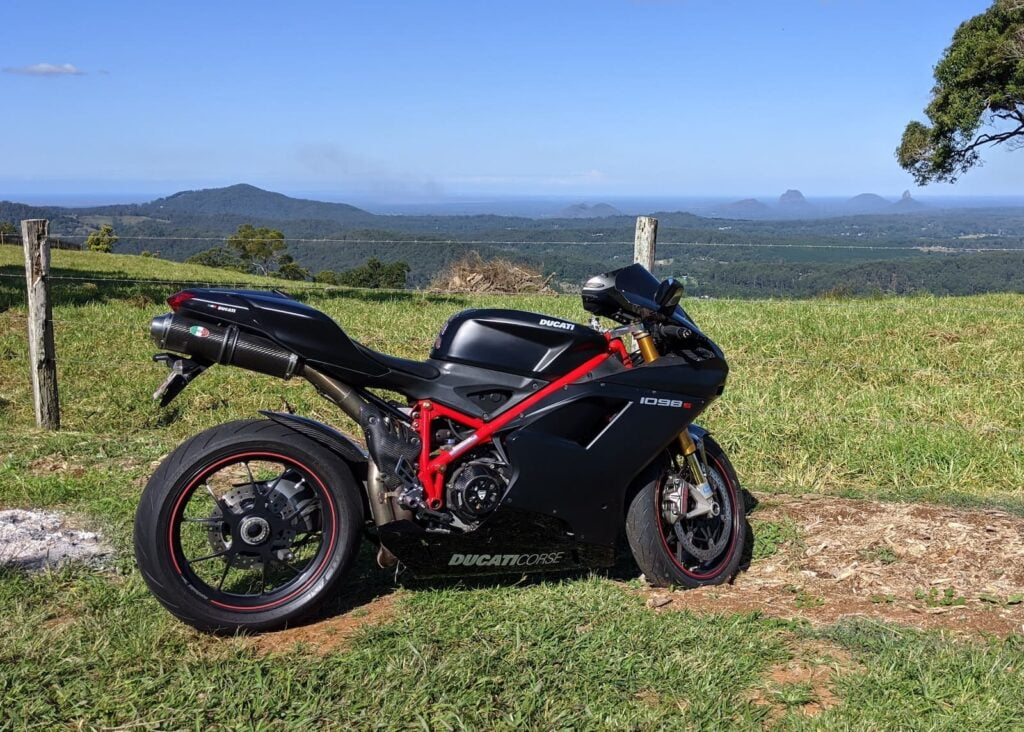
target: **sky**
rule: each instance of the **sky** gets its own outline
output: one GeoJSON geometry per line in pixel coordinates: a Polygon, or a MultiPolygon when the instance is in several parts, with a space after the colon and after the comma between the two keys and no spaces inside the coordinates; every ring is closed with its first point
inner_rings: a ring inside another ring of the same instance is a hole
{"type": "MultiPolygon", "coordinates": [[[[906,122],[922,117],[935,65],[958,23],[988,7],[989,0],[374,0],[202,2],[4,0],[0,6],[0,94],[6,102],[0,125],[0,198],[56,193],[162,195],[182,189],[246,182],[287,193],[319,193],[337,200],[426,201],[463,197],[562,196],[593,200],[611,196],[748,196],[799,188],[808,196],[851,195],[867,191],[893,196],[915,185],[892,156],[906,122]]],[[[990,150],[983,168],[969,173],[955,186],[933,185],[915,195],[1022,195],[1024,151],[990,150]]]]}

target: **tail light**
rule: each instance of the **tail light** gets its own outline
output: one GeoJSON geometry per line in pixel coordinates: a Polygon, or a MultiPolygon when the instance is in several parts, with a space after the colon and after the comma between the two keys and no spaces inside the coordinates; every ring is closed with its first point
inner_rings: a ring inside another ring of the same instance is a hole
{"type": "Polygon", "coordinates": [[[173,311],[177,312],[182,304],[187,301],[194,298],[195,294],[189,291],[181,291],[169,297],[166,301],[173,311]]]}

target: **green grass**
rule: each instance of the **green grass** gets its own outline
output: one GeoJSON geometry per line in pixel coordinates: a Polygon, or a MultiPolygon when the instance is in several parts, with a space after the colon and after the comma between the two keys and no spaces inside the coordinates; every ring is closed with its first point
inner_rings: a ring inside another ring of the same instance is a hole
{"type": "MultiPolygon", "coordinates": [[[[119,551],[114,573],[80,568],[39,575],[0,573],[0,727],[119,726],[145,723],[158,728],[271,728],[307,724],[367,728],[714,728],[771,724],[793,729],[1015,728],[1024,712],[1024,640],[961,640],[873,625],[845,625],[815,631],[754,616],[715,617],[650,612],[629,586],[598,575],[470,585],[407,583],[394,618],[361,631],[345,648],[322,658],[309,649],[263,658],[246,639],[211,639],[192,632],[158,608],[134,570],[128,546],[132,513],[152,464],[186,437],[213,424],[285,406],[353,430],[311,387],[229,369],[210,369],[167,410],[159,411],[148,398],[165,371],[149,361],[148,320],[162,311],[174,284],[54,280],[59,378],[65,430],[53,435],[34,430],[28,383],[22,279],[0,276],[0,506],[55,506],[70,510],[105,533],[119,551]],[[839,704],[811,720],[802,711],[813,688],[772,688],[766,674],[810,637],[847,648],[858,663],[836,673],[832,687],[839,704]]],[[[702,418],[728,449],[746,486],[759,493],[819,493],[1024,509],[1024,373],[1018,364],[1024,335],[1024,296],[992,295],[979,297],[806,301],[688,301],[697,322],[726,350],[733,371],[724,397],[702,418]]],[[[445,318],[468,306],[506,306],[584,320],[577,297],[471,297],[308,289],[302,295],[338,319],[355,338],[396,355],[422,359],[445,318]]],[[[62,277],[283,283],[151,259],[56,251],[53,272],[62,277]]],[[[756,520],[755,559],[801,539],[795,524],[756,520]]],[[[353,586],[363,597],[390,590],[390,582],[363,562],[353,586]]],[[[21,250],[0,246],[0,275],[21,275],[21,250]]],[[[812,605],[820,599],[796,593],[794,601],[812,605]]]]}
{"type": "Polygon", "coordinates": [[[754,543],[752,554],[753,560],[762,559],[777,554],[784,546],[799,544],[801,540],[801,531],[794,521],[787,519],[776,521],[759,520],[756,513],[750,519],[754,535],[754,543]]]}

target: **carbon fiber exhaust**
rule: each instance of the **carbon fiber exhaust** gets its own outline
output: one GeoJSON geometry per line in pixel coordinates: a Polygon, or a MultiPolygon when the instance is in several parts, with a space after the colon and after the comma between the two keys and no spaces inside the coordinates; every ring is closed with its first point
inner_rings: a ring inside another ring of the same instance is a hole
{"type": "Polygon", "coordinates": [[[152,340],[159,348],[202,358],[214,363],[234,366],[285,379],[294,376],[299,366],[298,356],[268,339],[242,332],[237,326],[222,327],[192,320],[173,313],[168,313],[152,319],[150,328],[152,340]]]}

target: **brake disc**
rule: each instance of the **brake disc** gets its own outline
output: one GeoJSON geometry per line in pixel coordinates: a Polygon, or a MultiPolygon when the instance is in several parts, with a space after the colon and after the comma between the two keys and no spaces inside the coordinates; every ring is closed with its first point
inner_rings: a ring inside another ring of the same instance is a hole
{"type": "MultiPolygon", "coordinates": [[[[254,505],[256,496],[255,486],[251,484],[232,485],[232,489],[221,496],[219,502],[225,504],[233,514],[243,514],[254,505]]],[[[228,523],[221,521],[210,523],[207,534],[209,545],[214,553],[225,552],[231,545],[232,539],[228,531],[228,523]]],[[[234,558],[233,565],[243,570],[261,564],[258,555],[237,553],[234,558]]],[[[215,509],[209,518],[214,520],[222,519],[223,515],[219,509],[215,509]]]]}
{"type": "MultiPolygon", "coordinates": [[[[275,529],[270,541],[273,549],[282,560],[290,558],[290,545],[298,533],[309,533],[319,529],[319,503],[313,490],[299,474],[289,471],[275,480],[235,485],[219,499],[232,514],[244,517],[256,506],[257,501],[262,501],[269,512],[275,515],[275,529]]],[[[226,522],[218,521],[209,525],[208,540],[213,553],[221,552],[230,548],[232,540],[226,522]]],[[[235,554],[233,565],[240,568],[258,567],[263,563],[259,554],[235,554]]],[[[209,518],[222,519],[222,513],[217,509],[209,518]]]]}
{"type": "Polygon", "coordinates": [[[311,520],[319,506],[315,493],[303,477],[293,472],[288,472],[270,484],[272,489],[267,497],[270,510],[284,520],[290,522],[297,518],[296,526],[301,530],[311,528],[311,520]]]}
{"type": "Polygon", "coordinates": [[[730,501],[723,481],[716,471],[705,468],[706,475],[713,491],[713,499],[721,509],[717,515],[699,517],[688,520],[684,518],[674,522],[673,530],[680,544],[689,554],[703,562],[711,561],[721,554],[731,540],[733,507],[730,501]]]}

